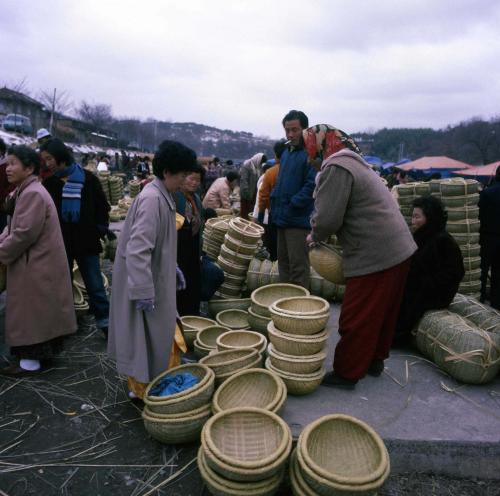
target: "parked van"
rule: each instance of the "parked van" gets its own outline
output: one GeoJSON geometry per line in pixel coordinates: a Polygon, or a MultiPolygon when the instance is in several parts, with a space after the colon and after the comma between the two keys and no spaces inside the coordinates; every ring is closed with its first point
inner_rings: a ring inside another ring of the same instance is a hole
{"type": "Polygon", "coordinates": [[[3,121],[2,126],[7,131],[11,131],[18,132],[31,135],[33,131],[32,125],[30,120],[28,117],[18,114],[8,114],[3,121]]]}

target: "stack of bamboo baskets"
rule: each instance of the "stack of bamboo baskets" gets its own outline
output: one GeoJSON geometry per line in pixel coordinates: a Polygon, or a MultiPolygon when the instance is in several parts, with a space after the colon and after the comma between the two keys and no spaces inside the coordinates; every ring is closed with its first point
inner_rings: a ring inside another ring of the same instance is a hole
{"type": "Polygon", "coordinates": [[[229,221],[232,216],[222,216],[208,219],[205,225],[203,233],[203,250],[208,256],[214,260],[217,260],[221,250],[221,246],[224,242],[224,238],[229,228],[229,221]]]}
{"type": "Polygon", "coordinates": [[[228,222],[228,229],[220,248],[220,252],[217,258],[217,263],[224,272],[225,279],[223,283],[215,294],[215,298],[238,298],[242,296],[246,279],[246,274],[253,256],[257,250],[263,231],[262,227],[254,223],[245,220],[241,218],[231,218],[228,222]]]}
{"type": "Polygon", "coordinates": [[[268,326],[268,332],[271,343],[268,348],[268,357],[265,367],[281,377],[285,383],[290,394],[301,395],[310,393],[318,388],[325,374],[324,362],[326,358],[325,349],[329,334],[326,328],[329,318],[329,303],[324,299],[312,296],[287,297],[276,301],[270,307],[271,321],[268,326]]]}
{"type": "Polygon", "coordinates": [[[135,198],[140,192],[140,181],[138,180],[132,180],[128,182],[129,190],[129,194],[131,198],[135,198]]]}
{"type": "Polygon", "coordinates": [[[119,200],[124,197],[124,185],[122,177],[112,175],[109,178],[108,186],[109,184],[109,196],[111,205],[118,205],[119,200]]]}

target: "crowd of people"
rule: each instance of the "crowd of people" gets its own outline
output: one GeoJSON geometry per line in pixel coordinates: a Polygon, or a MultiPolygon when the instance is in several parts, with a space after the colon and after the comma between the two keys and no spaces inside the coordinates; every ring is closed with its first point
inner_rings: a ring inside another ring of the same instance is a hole
{"type": "MultiPolygon", "coordinates": [[[[108,338],[108,353],[116,360],[118,372],[128,377],[131,397],[141,397],[147,383],[172,364],[172,358],[184,350],[178,316],[199,314],[201,301],[210,298],[223,280],[223,272],[202,252],[203,223],[221,208],[265,226],[264,242],[272,261],[277,259],[280,281],[309,287],[309,249],[336,234],[342,248],[346,289],[339,320],[340,340],[336,348],[332,371],[323,379],[326,386],[351,388],[367,374],[380,376],[392,345],[408,344],[410,331],[426,310],[448,307],[464,274],[462,254],[454,239],[446,232],[446,212],[440,200],[430,196],[414,200],[411,230],[406,223],[390,190],[364,159],[352,137],[327,123],[311,126],[304,111],[290,110],[282,120],[285,138],[275,143],[273,159],[260,152],[243,162],[239,170],[224,171],[218,158],[202,167],[194,151],[176,141],[163,141],[154,155],[151,167],[145,159],[138,170],[147,180],[128,212],[119,237],[113,271],[113,287],[110,305],[103,285],[99,262],[100,238],[114,236],[109,229],[109,206],[97,176],[81,166],[63,141],[44,135],[37,151],[22,145],[6,150],[0,141],[0,200],[4,205],[2,221],[8,223],[0,237],[0,262],[7,267],[6,341],[17,361],[0,372],[15,377],[39,372],[60,347],[63,337],[76,331],[71,285],[74,266],[78,267],[88,292],[90,309],[102,334],[108,338]],[[239,187],[239,212],[232,199],[239,187]],[[37,177],[42,167],[47,172],[41,181],[37,177]],[[53,264],[42,263],[50,257],[53,264]]],[[[490,303],[500,310],[500,167],[494,185],[483,190],[480,197],[481,243],[484,270],[491,269],[490,303]]]]}

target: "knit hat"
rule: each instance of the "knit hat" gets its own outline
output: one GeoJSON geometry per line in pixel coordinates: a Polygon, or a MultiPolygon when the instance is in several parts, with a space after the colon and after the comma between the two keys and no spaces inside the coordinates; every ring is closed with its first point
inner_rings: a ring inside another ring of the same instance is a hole
{"type": "Polygon", "coordinates": [[[41,128],[37,131],[36,136],[37,141],[46,137],[50,137],[51,136],[50,132],[46,129],[45,128],[41,128]]]}

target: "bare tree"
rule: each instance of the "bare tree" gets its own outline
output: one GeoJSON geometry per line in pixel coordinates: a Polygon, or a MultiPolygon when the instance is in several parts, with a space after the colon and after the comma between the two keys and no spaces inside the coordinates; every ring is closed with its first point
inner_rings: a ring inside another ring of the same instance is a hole
{"type": "Polygon", "coordinates": [[[29,96],[31,92],[28,87],[28,81],[27,76],[24,76],[23,78],[17,81],[5,81],[3,82],[3,86],[7,88],[22,94],[29,96]]]}
{"type": "Polygon", "coordinates": [[[74,104],[68,92],[64,90],[42,90],[39,95],[39,99],[42,104],[48,109],[52,109],[55,114],[59,114],[63,115],[70,112],[73,108],[74,104]]]}
{"type": "Polygon", "coordinates": [[[101,128],[108,128],[114,121],[112,114],[112,109],[111,105],[105,104],[93,104],[83,100],[76,110],[77,115],[84,121],[94,125],[95,126],[101,128]]]}

